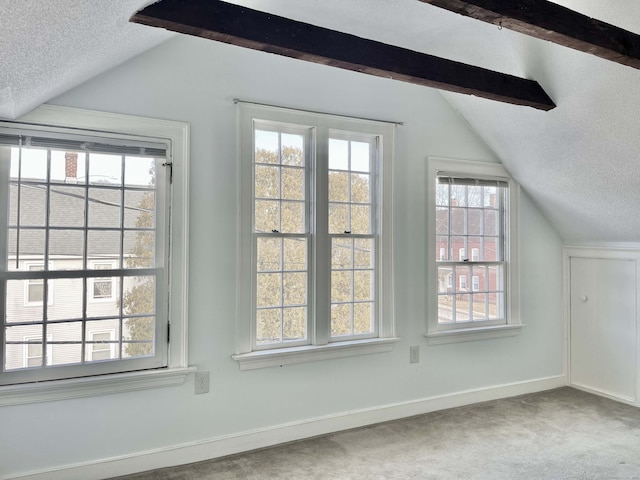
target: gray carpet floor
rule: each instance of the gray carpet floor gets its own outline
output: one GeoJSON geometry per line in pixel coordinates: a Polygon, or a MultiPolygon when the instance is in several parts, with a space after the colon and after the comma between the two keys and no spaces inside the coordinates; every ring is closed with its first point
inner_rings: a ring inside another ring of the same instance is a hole
{"type": "Polygon", "coordinates": [[[272,480],[276,479],[309,480],[331,479],[342,480],[476,479],[496,480],[545,479],[555,480],[574,479],[640,480],[640,409],[569,388],[554,390],[456,408],[342,432],[208,461],[121,477],[118,480],[272,480]]]}

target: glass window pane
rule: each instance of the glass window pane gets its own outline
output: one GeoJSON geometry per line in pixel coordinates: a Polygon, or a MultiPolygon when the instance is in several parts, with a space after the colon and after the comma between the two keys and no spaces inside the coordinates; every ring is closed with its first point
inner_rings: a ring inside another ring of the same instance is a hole
{"type": "Polygon", "coordinates": [[[354,268],[374,268],[374,239],[360,238],[358,239],[354,239],[354,268]]]}
{"type": "Polygon", "coordinates": [[[371,233],[371,207],[367,205],[351,205],[351,226],[350,231],[354,234],[367,234],[371,233]]]}
{"type": "Polygon", "coordinates": [[[82,303],[83,281],[81,278],[62,278],[48,281],[48,291],[49,299],[47,313],[48,320],[82,319],[82,303]]]}
{"type": "Polygon", "coordinates": [[[305,305],[307,298],[306,290],[307,290],[307,273],[285,273],[283,276],[283,305],[305,305]]]}
{"type": "Polygon", "coordinates": [[[155,245],[155,231],[124,231],[124,259],[126,268],[152,268],[155,264],[155,253],[154,249],[155,245]]]}
{"type": "Polygon", "coordinates": [[[279,308],[272,308],[270,309],[259,309],[256,314],[256,341],[258,345],[272,343],[276,343],[281,341],[281,317],[282,310],[279,308]]]}
{"type": "Polygon", "coordinates": [[[305,204],[302,202],[282,202],[282,206],[281,233],[305,233],[305,214],[304,210],[305,204]]]}
{"type": "Polygon", "coordinates": [[[277,132],[266,131],[262,130],[255,130],[254,136],[255,148],[254,159],[256,163],[268,163],[275,164],[279,163],[279,136],[277,132]]]}
{"type": "Polygon", "coordinates": [[[471,295],[467,294],[459,294],[456,299],[455,315],[455,319],[457,323],[463,322],[467,322],[471,320],[470,313],[471,299],[471,295]]]}
{"type": "Polygon", "coordinates": [[[155,351],[155,325],[156,319],[152,316],[143,317],[125,318],[123,322],[122,349],[122,358],[142,357],[154,355],[155,351]]]}
{"type": "Polygon", "coordinates": [[[283,239],[284,251],[283,261],[284,271],[299,270],[307,270],[307,238],[287,238],[283,239]]]}
{"type": "Polygon", "coordinates": [[[481,266],[476,266],[478,267],[473,267],[472,271],[473,277],[477,279],[477,287],[476,291],[480,291],[482,292],[487,291],[488,285],[487,267],[481,266]]]}
{"type": "Polygon", "coordinates": [[[125,186],[154,186],[156,183],[156,161],[154,158],[146,157],[141,157],[127,156],[125,159],[125,186]]]}
{"type": "MultiPolygon", "coordinates": [[[[25,322],[43,322],[43,316],[42,295],[40,295],[40,301],[33,303],[29,302],[29,292],[30,282],[27,280],[8,280],[6,283],[6,323],[25,322]]],[[[42,285],[43,280],[39,279],[40,284],[42,285]]]]}
{"type": "Polygon", "coordinates": [[[255,170],[254,185],[256,198],[280,198],[280,168],[276,166],[256,165],[255,170]]]}
{"type": "Polygon", "coordinates": [[[484,235],[490,235],[495,236],[499,235],[498,211],[494,210],[483,210],[484,214],[484,235]]]}
{"type": "Polygon", "coordinates": [[[436,183],[436,206],[449,206],[449,184],[436,183]]]}
{"type": "Polygon", "coordinates": [[[278,238],[257,238],[257,271],[276,271],[281,269],[282,243],[282,239],[278,238]]]}
{"type": "Polygon", "coordinates": [[[20,148],[12,148],[10,175],[11,180],[18,180],[43,181],[47,181],[47,150],[43,149],[22,147],[22,157],[20,162],[20,148]]]}
{"type": "Polygon", "coordinates": [[[282,165],[300,166],[304,166],[304,137],[301,135],[281,133],[281,140],[282,148],[281,161],[282,165]]]}
{"type": "Polygon", "coordinates": [[[345,172],[329,172],[329,201],[334,202],[348,202],[349,198],[349,173],[345,172]]]}
{"type": "Polygon", "coordinates": [[[449,234],[449,211],[448,207],[436,207],[436,233],[445,235],[449,234]]]}
{"type": "Polygon", "coordinates": [[[451,206],[453,207],[457,206],[462,207],[466,207],[467,205],[466,186],[454,185],[450,186],[451,197],[450,202],[451,200],[451,206]]]}
{"type": "Polygon", "coordinates": [[[352,331],[352,304],[348,303],[349,304],[331,304],[331,337],[351,335],[352,331]]]}
{"type": "Polygon", "coordinates": [[[118,268],[120,256],[120,252],[121,232],[117,230],[89,230],[87,233],[87,245],[88,261],[101,260],[108,260],[116,263],[114,268],[118,268]]]}
{"type": "Polygon", "coordinates": [[[331,276],[331,302],[343,302],[352,300],[352,271],[332,271],[331,276]]]}
{"type": "Polygon", "coordinates": [[[483,261],[498,261],[502,260],[500,251],[499,246],[499,239],[496,237],[484,237],[484,252],[483,261]]]}
{"type": "Polygon", "coordinates": [[[371,203],[370,188],[370,175],[360,174],[351,174],[351,202],[360,203],[371,203]]]}
{"type": "Polygon", "coordinates": [[[451,235],[464,235],[466,232],[466,215],[467,209],[461,208],[451,208],[451,235]]]}
{"type": "Polygon", "coordinates": [[[453,315],[453,311],[455,299],[454,295],[438,295],[438,323],[451,323],[455,321],[453,315]]]}
{"type": "Polygon", "coordinates": [[[349,142],[345,140],[333,139],[329,139],[329,168],[333,170],[349,170],[349,142]]]}
{"type": "Polygon", "coordinates": [[[467,213],[468,229],[468,235],[478,235],[482,234],[482,210],[478,209],[469,209],[467,213]]]}
{"type": "Polygon", "coordinates": [[[453,272],[452,267],[444,266],[438,266],[438,293],[447,293],[453,291],[453,283],[452,279],[453,277],[453,272]]]}
{"type": "Polygon", "coordinates": [[[489,319],[505,319],[504,306],[504,293],[491,293],[488,295],[489,299],[489,319]]]}
{"type": "Polygon", "coordinates": [[[481,293],[477,293],[472,295],[472,312],[473,316],[472,321],[485,321],[489,319],[487,314],[488,302],[488,294],[481,293]]]}
{"type": "Polygon", "coordinates": [[[80,230],[49,230],[49,259],[54,260],[61,256],[60,261],[57,261],[49,267],[53,270],[78,270],[83,269],[84,245],[85,238],[84,231],[80,230]]]}
{"type": "Polygon", "coordinates": [[[305,196],[304,174],[304,170],[299,168],[292,168],[282,167],[281,171],[282,179],[282,198],[292,200],[304,200],[305,196]]]}
{"type": "Polygon", "coordinates": [[[280,231],[280,201],[259,200],[255,200],[255,232],[270,232],[274,230],[280,231]]]}
{"type": "Polygon", "coordinates": [[[82,359],[81,355],[82,349],[82,322],[69,322],[71,323],[51,324],[48,326],[47,333],[52,336],[52,359],[46,363],[49,365],[64,365],[81,363],[82,359]]]}
{"type": "Polygon", "coordinates": [[[484,187],[484,206],[486,207],[497,208],[498,204],[498,191],[502,192],[505,190],[502,188],[498,189],[497,187],[484,187]]]}
{"type": "Polygon", "coordinates": [[[332,249],[331,247],[332,262],[331,269],[348,269],[352,268],[353,250],[353,239],[347,238],[332,238],[332,249]]]}
{"type": "Polygon", "coordinates": [[[45,225],[46,202],[46,185],[20,184],[10,184],[9,214],[9,225],[17,226],[19,220],[20,226],[39,226],[41,227],[45,225]],[[18,196],[20,196],[20,208],[18,208],[18,196]],[[18,209],[20,214],[18,219],[18,209]]]}
{"type": "Polygon", "coordinates": [[[283,341],[289,341],[304,340],[306,337],[306,313],[307,309],[303,307],[297,307],[295,308],[286,308],[282,309],[283,325],[283,341]]]}
{"type": "Polygon", "coordinates": [[[351,141],[351,171],[370,172],[371,168],[370,165],[371,161],[370,148],[371,144],[363,142],[351,141]]]}
{"type": "Polygon", "coordinates": [[[372,271],[354,271],[354,301],[361,301],[374,300],[374,277],[372,271]]]}
{"type": "Polygon", "coordinates": [[[348,218],[349,212],[348,205],[344,204],[329,203],[329,233],[334,234],[341,234],[349,230],[349,222],[348,224],[349,216],[348,218]]]}
{"type": "MultiPolygon", "coordinates": [[[[98,277],[87,279],[86,306],[87,317],[100,317],[119,316],[119,310],[121,277],[98,277]],[[100,285],[98,292],[102,294],[110,290],[110,296],[96,296],[96,282],[100,285]],[[106,283],[110,285],[106,289],[106,283]]],[[[142,304],[153,301],[150,292],[144,293],[144,289],[138,289],[135,296],[128,298],[128,302],[126,310],[146,310],[148,307],[142,308],[142,304]],[[143,299],[146,294],[150,299],[143,299]],[[140,302],[140,305],[134,305],[134,303],[140,302]]],[[[127,276],[127,282],[130,286],[130,281],[127,276]]],[[[130,314],[139,312],[129,311],[130,314]]],[[[147,285],[148,289],[152,285],[147,285]]]]}
{"type": "Polygon", "coordinates": [[[125,190],[124,221],[124,228],[153,228],[155,225],[155,193],[151,191],[129,190],[125,190]]]}
{"type": "Polygon", "coordinates": [[[96,185],[122,185],[122,156],[118,155],[107,154],[89,153],[89,183],[96,185]]]}
{"type": "Polygon", "coordinates": [[[482,191],[483,187],[475,186],[469,186],[467,191],[468,201],[468,205],[466,205],[470,207],[474,207],[478,208],[483,206],[482,197],[482,191]]]}
{"type": "MultiPolygon", "coordinates": [[[[119,228],[121,226],[120,211],[121,213],[122,195],[121,190],[117,189],[113,189],[89,188],[88,209],[89,207],[88,219],[89,227],[119,228]]],[[[77,215],[85,209],[72,211],[66,211],[67,215],[77,215]]]]}
{"type": "Polygon", "coordinates": [[[145,276],[123,277],[124,287],[122,304],[122,308],[125,315],[153,315],[155,312],[155,294],[156,284],[154,275],[145,276]]]}
{"type": "Polygon", "coordinates": [[[51,150],[51,172],[50,174],[51,182],[55,182],[71,184],[84,184],[86,181],[86,154],[83,152],[70,152],[58,150],[51,150]]]}
{"type": "Polygon", "coordinates": [[[9,326],[5,327],[5,370],[12,370],[37,366],[41,366],[42,362],[42,348],[43,326],[39,324],[24,326],[9,326]]]}
{"type": "Polygon", "coordinates": [[[258,307],[282,306],[282,273],[272,274],[259,273],[257,276],[256,301],[257,308],[258,307]]]}
{"type": "Polygon", "coordinates": [[[73,187],[58,185],[52,185],[50,188],[50,209],[49,224],[54,227],[84,227],[85,223],[85,187],[73,187]]]}
{"type": "Polygon", "coordinates": [[[374,332],[373,307],[373,303],[368,302],[366,303],[356,303],[353,308],[354,314],[354,334],[369,334],[374,332]]]}

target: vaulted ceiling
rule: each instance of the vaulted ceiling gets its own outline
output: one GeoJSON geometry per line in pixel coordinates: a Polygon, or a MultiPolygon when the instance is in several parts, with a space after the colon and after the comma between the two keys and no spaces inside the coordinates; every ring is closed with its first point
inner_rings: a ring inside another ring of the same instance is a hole
{"type": "MultiPolygon", "coordinates": [[[[232,2],[319,26],[537,81],[558,106],[547,112],[454,93],[442,93],[451,106],[458,111],[501,160],[555,226],[566,242],[640,242],[640,114],[640,70],[625,66],[455,14],[415,0],[236,0],[232,2]]],[[[150,2],[146,0],[20,0],[0,0],[0,118],[14,118],[175,35],[160,29],[129,23],[129,16],[150,2]]],[[[629,0],[555,0],[559,4],[598,19],[640,34],[640,2],[629,0]]]]}

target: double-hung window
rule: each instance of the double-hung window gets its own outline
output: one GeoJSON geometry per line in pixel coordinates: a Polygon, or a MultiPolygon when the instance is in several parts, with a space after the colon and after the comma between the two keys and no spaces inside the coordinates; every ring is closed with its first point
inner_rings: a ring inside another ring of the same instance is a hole
{"type": "Polygon", "coordinates": [[[336,355],[340,346],[345,355],[364,353],[374,345],[376,352],[393,337],[393,294],[391,286],[391,159],[395,128],[390,124],[251,105],[240,104],[242,191],[239,309],[240,314],[238,355],[234,355],[243,369],[307,361],[336,355]]]}
{"type": "Polygon", "coordinates": [[[476,162],[430,158],[429,163],[429,259],[428,263],[429,281],[429,326],[428,335],[435,338],[472,339],[474,334],[486,334],[491,331],[502,332],[519,327],[517,259],[517,217],[518,187],[501,165],[476,162]]]}
{"type": "MultiPolygon", "coordinates": [[[[170,139],[149,136],[36,125],[0,123],[0,203],[5,206],[0,212],[0,296],[1,326],[0,401],[4,393],[3,386],[182,366],[179,357],[170,362],[168,331],[171,303],[169,293],[171,172],[170,139]],[[52,301],[54,283],[56,288],[56,302],[52,301]]],[[[86,120],[89,128],[98,124],[127,125],[138,132],[150,126],[164,133],[179,131],[176,124],[164,130],[160,123],[109,114],[92,114],[47,106],[43,115],[86,120]]],[[[183,319],[176,317],[176,324],[183,325],[183,319]]],[[[38,401],[34,398],[18,397],[27,401],[38,401]]]]}

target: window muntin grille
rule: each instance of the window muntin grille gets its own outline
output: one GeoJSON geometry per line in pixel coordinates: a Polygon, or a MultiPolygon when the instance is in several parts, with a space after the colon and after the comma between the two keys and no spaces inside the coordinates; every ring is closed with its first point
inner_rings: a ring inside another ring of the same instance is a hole
{"type": "Polygon", "coordinates": [[[438,290],[438,324],[452,326],[477,322],[488,324],[506,323],[505,272],[506,268],[505,247],[506,216],[508,184],[500,180],[492,180],[438,176],[435,187],[436,203],[436,259],[438,290]]]}
{"type": "Polygon", "coordinates": [[[167,346],[159,345],[158,315],[161,310],[158,293],[164,291],[164,248],[165,202],[164,148],[133,147],[106,143],[92,144],[78,140],[3,134],[0,138],[3,191],[9,207],[3,219],[7,243],[2,256],[2,358],[3,384],[136,369],[160,365],[167,346]],[[118,333],[110,342],[112,366],[91,369],[92,333],[97,327],[118,333]],[[18,360],[26,349],[33,348],[33,341],[24,339],[40,338],[41,365],[24,365],[18,360]],[[27,295],[35,296],[34,285],[40,287],[38,300],[20,305],[17,299],[20,286],[27,284],[27,295]],[[101,305],[92,304],[98,286],[101,300],[110,300],[101,305]],[[54,303],[51,289],[55,282],[57,293],[54,303]]]}

